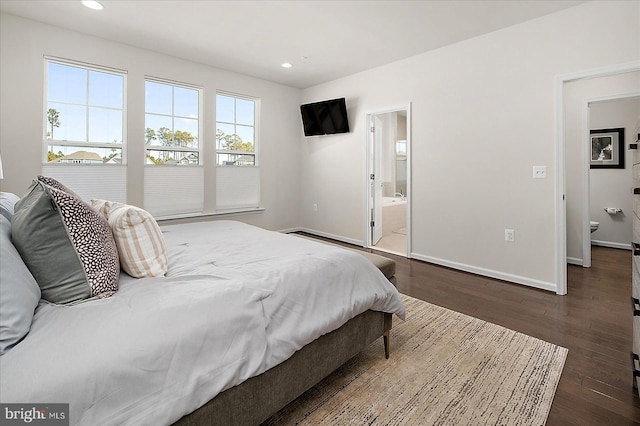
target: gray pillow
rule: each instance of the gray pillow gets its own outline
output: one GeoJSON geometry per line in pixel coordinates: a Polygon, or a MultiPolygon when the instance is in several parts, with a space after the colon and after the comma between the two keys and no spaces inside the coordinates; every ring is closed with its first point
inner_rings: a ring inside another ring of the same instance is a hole
{"type": "Polygon", "coordinates": [[[10,193],[4,192],[0,192],[0,215],[4,216],[9,222],[10,222],[14,212],[14,206],[19,199],[17,195],[10,193]]]}
{"type": "Polygon", "coordinates": [[[46,184],[39,180],[34,180],[27,193],[16,205],[12,223],[12,237],[13,243],[41,289],[43,299],[59,304],[70,304],[96,297],[109,297],[117,290],[120,267],[117,249],[111,230],[105,218],[74,194],[46,184]]]}
{"type": "MultiPolygon", "coordinates": [[[[4,354],[26,336],[30,329],[35,310],[40,299],[40,290],[36,282],[10,240],[11,224],[6,218],[3,213],[0,217],[0,347],[0,355],[4,354]]],[[[14,206],[11,205],[11,212],[14,206]]],[[[6,208],[3,203],[2,208],[6,208]]]]}

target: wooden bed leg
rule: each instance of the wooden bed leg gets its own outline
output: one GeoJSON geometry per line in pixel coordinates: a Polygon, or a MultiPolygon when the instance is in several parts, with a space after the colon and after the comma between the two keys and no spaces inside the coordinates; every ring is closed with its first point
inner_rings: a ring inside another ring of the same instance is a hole
{"type": "Polygon", "coordinates": [[[390,353],[390,331],[388,331],[383,334],[385,357],[387,359],[389,359],[390,353]]]}

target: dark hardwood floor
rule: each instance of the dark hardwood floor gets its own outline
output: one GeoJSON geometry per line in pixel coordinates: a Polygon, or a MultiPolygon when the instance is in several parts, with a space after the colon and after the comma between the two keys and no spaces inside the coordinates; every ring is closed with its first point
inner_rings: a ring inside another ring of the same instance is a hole
{"type": "Polygon", "coordinates": [[[546,425],[623,425],[640,424],[640,400],[632,388],[632,377],[630,356],[632,337],[632,320],[630,303],[631,289],[631,251],[594,247],[592,251],[592,268],[585,268],[569,265],[568,270],[568,294],[564,296],[462,272],[395,256],[397,267],[397,287],[402,293],[533,336],[570,349],[546,425]]]}
{"type": "Polygon", "coordinates": [[[632,340],[631,289],[631,251],[593,246],[592,252],[592,268],[568,265],[568,292],[566,296],[466,273],[435,265],[378,252],[397,261],[396,286],[401,293],[521,332],[567,348],[569,352],[546,425],[625,425],[640,424],[640,399],[632,388],[632,376],[630,356],[632,340]]]}

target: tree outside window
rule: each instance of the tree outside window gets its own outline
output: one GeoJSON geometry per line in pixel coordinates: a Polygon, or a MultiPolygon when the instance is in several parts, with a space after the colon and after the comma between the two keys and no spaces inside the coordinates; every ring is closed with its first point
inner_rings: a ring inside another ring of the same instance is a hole
{"type": "Polygon", "coordinates": [[[147,164],[160,165],[199,165],[199,98],[200,94],[198,89],[148,79],[145,83],[145,142],[147,150],[147,164]]]}
{"type": "Polygon", "coordinates": [[[217,164],[227,166],[256,166],[255,140],[255,100],[247,98],[223,94],[217,94],[216,99],[216,138],[217,164]]]}

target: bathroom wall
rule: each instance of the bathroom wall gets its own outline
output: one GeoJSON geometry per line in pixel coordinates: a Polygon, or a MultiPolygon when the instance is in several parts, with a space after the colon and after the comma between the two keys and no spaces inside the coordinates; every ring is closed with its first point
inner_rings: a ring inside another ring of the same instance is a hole
{"type": "Polygon", "coordinates": [[[406,130],[407,123],[407,119],[406,115],[398,114],[397,115],[397,135],[396,133],[397,140],[406,140],[407,138],[407,128],[406,130]]]}
{"type": "Polygon", "coordinates": [[[600,223],[598,230],[590,235],[592,244],[619,248],[630,248],[632,228],[633,195],[631,194],[632,182],[632,154],[627,150],[629,143],[635,140],[634,125],[640,117],[640,97],[630,99],[613,101],[594,102],[590,104],[589,113],[589,123],[591,129],[625,128],[625,169],[590,169],[590,219],[600,223]],[[622,213],[611,215],[604,211],[604,207],[614,207],[622,209],[622,213]]]}
{"type": "Polygon", "coordinates": [[[395,144],[397,128],[397,112],[392,112],[377,116],[381,119],[382,125],[382,129],[376,129],[382,131],[383,136],[382,140],[380,164],[381,168],[379,172],[382,178],[383,192],[383,197],[393,197],[395,192],[395,173],[396,169],[395,158],[395,144]]]}
{"type": "MultiPolygon", "coordinates": [[[[407,156],[398,157],[395,153],[396,157],[395,168],[396,166],[395,181],[395,192],[401,193],[407,195],[407,156]]],[[[397,123],[396,140],[407,140],[407,119],[406,115],[397,114],[397,123]]]]}

